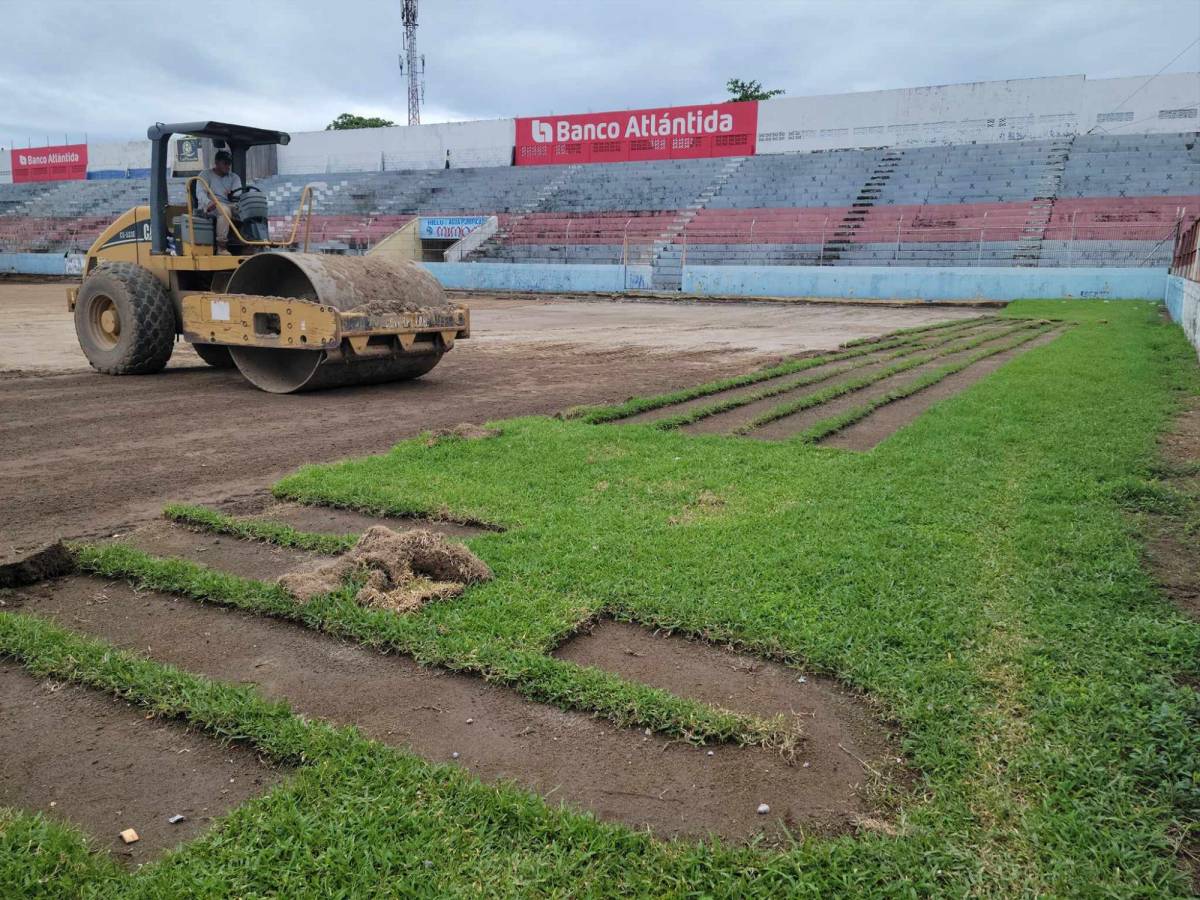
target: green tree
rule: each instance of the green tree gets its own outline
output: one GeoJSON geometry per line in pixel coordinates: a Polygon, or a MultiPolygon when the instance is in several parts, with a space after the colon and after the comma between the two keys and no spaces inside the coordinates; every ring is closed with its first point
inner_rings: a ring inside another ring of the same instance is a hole
{"type": "Polygon", "coordinates": [[[344,112],[327,125],[325,130],[347,130],[365,128],[393,127],[396,122],[379,117],[367,117],[344,112]]]}
{"type": "Polygon", "coordinates": [[[755,80],[744,81],[736,78],[732,78],[727,81],[726,86],[730,95],[730,100],[734,102],[766,100],[785,93],[784,89],[764,89],[759,81],[755,80]]]}

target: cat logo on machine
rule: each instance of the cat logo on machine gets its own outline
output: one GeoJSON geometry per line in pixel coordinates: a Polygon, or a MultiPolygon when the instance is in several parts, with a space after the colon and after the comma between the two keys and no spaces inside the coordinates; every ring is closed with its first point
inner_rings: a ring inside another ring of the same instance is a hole
{"type": "Polygon", "coordinates": [[[108,247],[123,244],[138,242],[151,242],[151,227],[150,220],[139,220],[122,229],[105,242],[103,246],[108,247]]]}

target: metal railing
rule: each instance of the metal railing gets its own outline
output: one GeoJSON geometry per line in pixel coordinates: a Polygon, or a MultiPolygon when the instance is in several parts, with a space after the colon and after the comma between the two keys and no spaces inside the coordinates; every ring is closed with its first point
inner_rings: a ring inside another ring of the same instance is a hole
{"type": "MultiPolygon", "coordinates": [[[[668,216],[618,216],[607,222],[568,216],[548,221],[532,221],[526,218],[500,222],[499,234],[463,257],[468,261],[521,261],[639,265],[677,256],[682,264],[737,265],[1004,265],[1167,266],[1175,250],[1175,266],[1196,271],[1196,226],[1181,222],[1117,223],[1087,220],[1053,221],[1030,230],[1024,218],[1008,220],[990,219],[986,224],[943,226],[935,221],[872,223],[848,230],[839,219],[787,222],[754,218],[735,226],[710,227],[698,222],[685,226],[668,216]],[[1190,249],[1181,251],[1175,237],[1185,231],[1192,236],[1190,249]]],[[[110,217],[34,218],[0,215],[0,252],[84,252],[111,221],[110,217]]],[[[311,215],[310,242],[317,250],[329,245],[352,252],[365,251],[411,219],[410,215],[311,215]]],[[[271,241],[285,239],[295,223],[291,216],[269,219],[271,241]]]]}
{"type": "Polygon", "coordinates": [[[1194,281],[1200,282],[1200,218],[1185,229],[1181,229],[1178,238],[1175,243],[1170,273],[1194,281]]]}
{"type": "Polygon", "coordinates": [[[817,225],[751,221],[736,227],[681,226],[658,220],[595,223],[582,219],[519,222],[467,259],[488,261],[645,264],[676,254],[682,264],[737,265],[930,265],[961,266],[1031,264],[1070,266],[1167,266],[1179,223],[1115,223],[1073,220],[1030,226],[1023,215],[1019,220],[993,220],[978,226],[943,226],[933,223],[878,222],[847,229],[839,218],[817,225]]]}

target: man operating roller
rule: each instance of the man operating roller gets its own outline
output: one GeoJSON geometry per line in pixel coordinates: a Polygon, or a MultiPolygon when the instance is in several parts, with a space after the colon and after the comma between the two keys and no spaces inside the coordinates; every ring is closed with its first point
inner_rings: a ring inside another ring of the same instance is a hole
{"type": "Polygon", "coordinates": [[[202,172],[198,177],[208,185],[211,191],[205,191],[204,187],[198,184],[196,188],[196,200],[206,216],[214,219],[217,253],[221,255],[228,255],[229,220],[236,214],[236,205],[232,201],[232,192],[241,188],[242,184],[238,175],[232,171],[232,154],[227,150],[223,149],[216,152],[212,168],[202,172]],[[218,207],[218,200],[224,203],[228,216],[222,214],[218,207]]]}

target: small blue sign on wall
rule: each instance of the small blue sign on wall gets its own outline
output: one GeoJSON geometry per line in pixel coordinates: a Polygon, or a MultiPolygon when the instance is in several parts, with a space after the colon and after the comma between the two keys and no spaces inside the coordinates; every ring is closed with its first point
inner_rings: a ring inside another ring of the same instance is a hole
{"type": "Polygon", "coordinates": [[[419,237],[425,239],[457,240],[464,237],[485,223],[489,217],[485,216],[449,216],[445,217],[421,217],[419,223],[419,237]]]}

